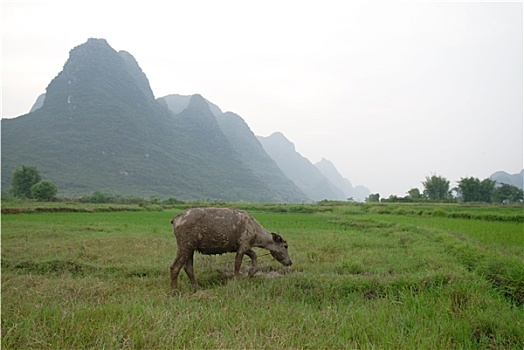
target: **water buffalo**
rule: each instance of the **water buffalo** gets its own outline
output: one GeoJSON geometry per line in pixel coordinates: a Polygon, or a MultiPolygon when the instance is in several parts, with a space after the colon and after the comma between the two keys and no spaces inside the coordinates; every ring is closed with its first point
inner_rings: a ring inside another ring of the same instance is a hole
{"type": "Polygon", "coordinates": [[[204,254],[219,254],[231,252],[236,252],[235,265],[235,276],[240,276],[240,269],[244,253],[252,259],[252,264],[247,275],[253,276],[257,270],[257,255],[251,248],[256,247],[268,249],[273,257],[285,266],[290,266],[292,263],[288,253],[288,244],[280,234],[271,232],[262,227],[258,222],[245,211],[241,210],[225,208],[193,208],[185,211],[176,216],[171,220],[176,238],[178,247],[176,258],[170,268],[171,276],[171,289],[176,291],[179,272],[183,266],[195,290],[199,288],[198,284],[194,276],[193,265],[194,250],[204,254]]]}

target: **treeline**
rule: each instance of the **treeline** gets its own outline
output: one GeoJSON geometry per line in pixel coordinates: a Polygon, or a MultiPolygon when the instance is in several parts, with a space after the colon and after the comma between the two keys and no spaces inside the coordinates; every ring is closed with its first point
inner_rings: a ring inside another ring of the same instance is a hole
{"type": "Polygon", "coordinates": [[[500,204],[504,204],[519,203],[524,201],[524,191],[518,187],[504,183],[500,183],[488,178],[482,180],[473,177],[461,178],[456,187],[450,188],[450,181],[443,176],[435,175],[427,176],[422,183],[424,188],[422,192],[417,188],[413,188],[407,192],[407,196],[403,197],[392,195],[388,198],[380,198],[380,194],[372,194],[367,198],[366,202],[447,202],[451,203],[460,202],[476,202],[500,204]]]}
{"type": "MultiPolygon", "coordinates": [[[[407,196],[403,197],[392,195],[388,198],[380,198],[380,194],[370,194],[366,201],[371,203],[376,202],[445,202],[451,203],[470,202],[476,202],[500,204],[507,204],[520,203],[524,201],[524,191],[516,186],[497,182],[488,178],[482,180],[473,177],[461,178],[456,187],[450,188],[450,181],[440,175],[432,175],[425,178],[422,192],[417,188],[413,188],[407,192],[407,196]]],[[[44,201],[50,201],[57,200],[56,196],[58,191],[57,187],[50,181],[42,180],[38,169],[33,166],[24,166],[15,170],[12,177],[11,186],[7,192],[2,192],[2,199],[10,198],[33,199],[44,201]]],[[[80,197],[73,200],[85,203],[101,203],[134,204],[142,205],[157,204],[172,205],[184,203],[175,198],[161,199],[155,198],[147,199],[139,197],[123,196],[95,191],[92,195],[80,197]]],[[[217,202],[213,199],[209,199],[205,202],[217,202]]]]}
{"type": "MultiPolygon", "coordinates": [[[[16,198],[17,199],[26,199],[42,201],[54,201],[59,200],[57,197],[58,188],[51,181],[42,180],[39,170],[34,166],[23,166],[19,169],[16,169],[13,173],[10,189],[6,192],[2,191],[2,199],[16,198]]],[[[161,200],[154,197],[148,200],[144,198],[131,196],[124,196],[96,191],[91,195],[74,198],[67,198],[68,201],[84,203],[111,204],[124,204],[147,205],[155,204],[168,205],[173,205],[183,203],[175,198],[170,198],[161,200]]]]}
{"type": "Polygon", "coordinates": [[[171,205],[182,204],[183,202],[173,197],[165,199],[160,199],[153,197],[148,200],[144,198],[140,197],[128,196],[122,196],[109,193],[104,193],[100,191],[96,191],[90,196],[85,196],[77,198],[76,200],[81,203],[111,204],[125,204],[148,205],[171,205]]]}

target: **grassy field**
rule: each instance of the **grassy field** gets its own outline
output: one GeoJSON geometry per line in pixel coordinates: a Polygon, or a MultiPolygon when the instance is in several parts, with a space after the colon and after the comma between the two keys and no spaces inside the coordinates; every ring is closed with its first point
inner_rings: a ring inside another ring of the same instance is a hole
{"type": "MultiPolygon", "coordinates": [[[[193,293],[185,273],[180,274],[179,293],[171,297],[169,287],[169,267],[177,249],[169,219],[183,207],[103,206],[64,204],[2,204],[2,349],[71,349],[108,348],[112,349],[227,348],[432,348],[491,348],[524,349],[524,216],[522,208],[480,207],[399,204],[377,205],[327,202],[316,205],[242,205],[267,228],[282,233],[289,243],[293,266],[285,268],[262,251],[258,250],[261,271],[252,278],[233,279],[232,275],[234,255],[209,256],[195,255],[195,273],[203,290],[193,293]]],[[[244,273],[250,264],[245,257],[244,273]]]]}

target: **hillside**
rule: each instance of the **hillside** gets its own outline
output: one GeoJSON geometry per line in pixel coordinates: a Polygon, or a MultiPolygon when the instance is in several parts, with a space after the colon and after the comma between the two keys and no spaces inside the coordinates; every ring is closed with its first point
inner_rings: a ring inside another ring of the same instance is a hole
{"type": "Polygon", "coordinates": [[[2,187],[7,188],[13,170],[23,165],[35,165],[40,169],[43,178],[53,181],[66,195],[80,195],[92,190],[118,191],[129,188],[132,192],[138,190],[139,177],[144,176],[139,169],[144,169],[143,163],[149,154],[156,155],[146,144],[146,135],[155,135],[156,139],[167,140],[170,136],[169,130],[172,126],[170,113],[149,98],[148,86],[139,88],[120,54],[115,51],[103,40],[90,39],[87,43],[73,49],[62,71],[51,82],[47,88],[45,99],[41,107],[28,114],[14,119],[2,120],[2,187]]]}
{"type": "Polygon", "coordinates": [[[242,160],[240,154],[236,151],[223,133],[206,100],[199,95],[193,95],[188,107],[175,117],[177,146],[175,151],[185,172],[192,175],[186,178],[186,182],[183,187],[187,190],[187,195],[200,191],[198,187],[206,184],[206,193],[210,199],[260,201],[272,201],[271,191],[268,185],[261,181],[242,160]]]}
{"type": "Polygon", "coordinates": [[[308,197],[316,201],[325,199],[334,200],[346,200],[347,198],[344,192],[336,186],[322,174],[318,168],[313,165],[310,161],[295,150],[294,144],[287,139],[282,133],[277,132],[267,137],[258,137],[258,138],[264,149],[280,168],[286,176],[294,182],[296,186],[302,190],[308,197]]]}
{"type": "MultiPolygon", "coordinates": [[[[204,99],[210,110],[214,116],[221,130],[226,137],[233,148],[240,156],[242,162],[264,183],[268,185],[271,197],[274,201],[285,202],[306,202],[310,200],[294,183],[285,176],[278,166],[264,150],[257,138],[243,119],[239,116],[231,112],[222,113],[221,109],[216,105],[209,101],[204,99]]],[[[159,98],[158,101],[165,103],[172,112],[179,113],[187,107],[191,96],[178,95],[174,94],[159,98]]],[[[215,124],[215,121],[210,119],[207,124],[215,124]]]]}
{"type": "Polygon", "coordinates": [[[269,188],[245,165],[222,132],[208,106],[200,96],[192,96],[185,110],[176,116],[163,104],[155,100],[147,78],[132,55],[124,51],[116,52],[104,39],[89,39],[87,42],[72,49],[63,69],[48,85],[42,105],[28,114],[12,119],[2,119],[2,188],[8,189],[13,170],[24,165],[37,165],[43,178],[57,184],[61,196],[77,196],[88,195],[95,191],[104,191],[122,195],[172,197],[183,199],[222,199],[232,201],[272,201],[269,188]]]}
{"type": "Polygon", "coordinates": [[[311,201],[302,190],[301,190],[289,179],[285,175],[272,158],[268,155],[255,135],[241,117],[231,112],[227,112],[216,116],[219,126],[234,148],[240,155],[243,161],[264,183],[268,184],[272,192],[272,197],[279,201],[292,202],[306,202],[311,201]]]}
{"type": "Polygon", "coordinates": [[[353,187],[352,183],[348,179],[343,177],[338,171],[332,162],[324,158],[323,158],[318,162],[314,164],[326,178],[330,180],[333,184],[342,190],[347,198],[353,198],[353,200],[363,202],[370,195],[370,190],[363,186],[359,186],[353,187]]]}

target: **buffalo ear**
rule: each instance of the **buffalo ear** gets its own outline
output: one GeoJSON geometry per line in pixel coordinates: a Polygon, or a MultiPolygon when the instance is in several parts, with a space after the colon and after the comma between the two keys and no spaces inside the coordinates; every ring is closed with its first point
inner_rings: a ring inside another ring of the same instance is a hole
{"type": "Polygon", "coordinates": [[[273,239],[274,242],[278,243],[282,243],[283,239],[282,238],[279,234],[272,232],[271,232],[273,239]]]}

